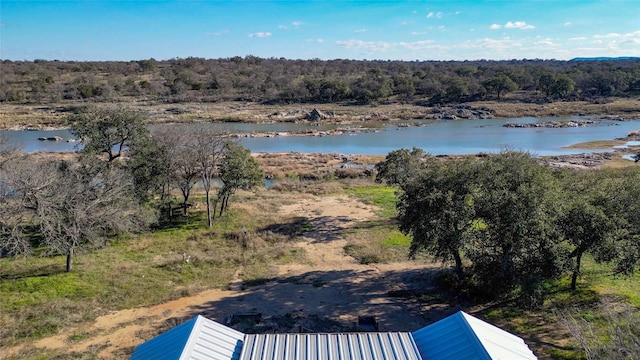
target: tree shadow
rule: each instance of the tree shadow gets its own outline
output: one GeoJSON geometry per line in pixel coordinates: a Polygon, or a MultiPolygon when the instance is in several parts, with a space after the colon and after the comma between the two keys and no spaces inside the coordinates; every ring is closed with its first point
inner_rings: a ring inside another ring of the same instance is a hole
{"type": "MultiPolygon", "coordinates": [[[[358,316],[374,316],[378,322],[382,331],[413,331],[454,313],[459,308],[446,304],[437,304],[433,301],[423,301],[423,296],[437,290],[426,283],[424,279],[432,279],[439,270],[435,268],[422,268],[399,271],[388,271],[381,273],[377,269],[357,270],[312,271],[298,275],[270,279],[259,286],[245,288],[242,293],[212,301],[191,308],[191,314],[187,318],[200,314],[222,323],[228,323],[229,316],[236,314],[261,314],[260,321],[254,324],[248,323],[228,324],[238,330],[248,333],[273,332],[284,333],[304,330],[317,332],[328,331],[354,331],[358,316]]],[[[438,299],[438,296],[427,296],[428,299],[438,299]]]]}
{"type": "Polygon", "coordinates": [[[290,239],[301,236],[312,239],[315,242],[327,242],[340,239],[343,231],[348,227],[345,225],[352,221],[349,217],[343,216],[320,216],[316,217],[296,217],[288,222],[271,224],[258,230],[259,231],[267,231],[286,236],[290,239]]]}
{"type": "Polygon", "coordinates": [[[398,224],[397,220],[394,218],[381,218],[379,219],[360,221],[351,226],[350,229],[360,229],[365,230],[370,229],[390,227],[396,228],[398,224]]]}
{"type": "Polygon", "coordinates": [[[266,231],[285,236],[291,239],[302,235],[304,231],[310,227],[310,223],[308,217],[295,217],[288,222],[278,223],[274,223],[262,228],[257,230],[259,232],[266,232],[266,231]]]}
{"type": "Polygon", "coordinates": [[[50,264],[37,267],[30,267],[26,269],[12,269],[16,272],[11,272],[3,274],[0,274],[0,280],[15,280],[29,278],[46,277],[59,274],[66,273],[66,269],[65,265],[61,263],[62,264],[50,264]]]}

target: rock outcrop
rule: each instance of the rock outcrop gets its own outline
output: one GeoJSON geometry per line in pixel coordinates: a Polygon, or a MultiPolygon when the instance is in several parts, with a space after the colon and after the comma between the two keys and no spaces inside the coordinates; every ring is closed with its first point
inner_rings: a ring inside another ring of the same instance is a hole
{"type": "Polygon", "coordinates": [[[580,120],[578,121],[561,122],[553,121],[542,122],[530,123],[507,123],[503,124],[503,127],[520,128],[556,128],[579,127],[598,125],[601,121],[593,120],[580,120]]]}
{"type": "Polygon", "coordinates": [[[450,107],[437,107],[433,109],[434,118],[439,119],[445,120],[468,119],[490,119],[494,118],[494,111],[490,109],[485,107],[479,108],[473,108],[469,106],[461,106],[456,108],[450,107]]]}

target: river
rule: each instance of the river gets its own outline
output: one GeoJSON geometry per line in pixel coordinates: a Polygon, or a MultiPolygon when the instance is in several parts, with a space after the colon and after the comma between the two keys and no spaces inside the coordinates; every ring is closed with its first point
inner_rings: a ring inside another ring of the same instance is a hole
{"type": "MultiPolygon", "coordinates": [[[[346,125],[320,125],[283,123],[269,124],[242,124],[236,123],[210,124],[214,128],[241,134],[239,141],[253,152],[284,152],[362,154],[383,155],[400,148],[419,147],[434,155],[451,154],[469,154],[498,152],[505,148],[526,151],[539,156],[570,154],[588,152],[593,150],[565,147],[573,144],[599,140],[608,140],[625,137],[631,131],[640,130],[640,119],[625,121],[602,120],[599,124],[590,126],[558,128],[512,128],[502,126],[509,122],[525,123],[554,121],[558,122],[589,119],[584,117],[570,117],[566,118],[536,118],[465,120],[420,120],[410,121],[416,126],[402,127],[395,123],[373,123],[367,126],[376,127],[376,131],[367,131],[328,136],[288,136],[252,137],[248,134],[264,132],[282,132],[313,130],[323,131],[346,125]]],[[[24,151],[30,152],[41,151],[74,151],[78,142],[66,142],[73,137],[68,130],[53,130],[51,131],[0,131],[8,136],[10,143],[20,145],[24,151]],[[42,141],[37,138],[60,136],[63,141],[42,141]]]]}

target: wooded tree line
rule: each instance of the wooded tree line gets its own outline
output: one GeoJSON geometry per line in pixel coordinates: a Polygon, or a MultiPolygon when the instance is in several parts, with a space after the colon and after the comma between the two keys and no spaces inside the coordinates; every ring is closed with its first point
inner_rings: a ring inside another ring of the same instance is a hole
{"type": "Polygon", "coordinates": [[[32,62],[3,60],[0,66],[0,102],[43,103],[87,99],[94,101],[111,101],[129,98],[174,102],[199,101],[249,101],[275,103],[315,103],[348,102],[363,104],[392,101],[438,104],[485,99],[499,99],[508,93],[517,90],[525,91],[530,101],[587,99],[594,100],[600,97],[613,96],[625,97],[640,94],[640,59],[597,61],[516,60],[508,61],[429,61],[293,60],[247,56],[221,59],[188,58],[157,61],[153,59],[124,62],[71,62],[36,60],[32,62]]]}
{"type": "Polygon", "coordinates": [[[517,295],[525,306],[534,307],[542,304],[545,282],[567,275],[571,278],[571,289],[576,289],[583,259],[588,253],[596,262],[610,264],[613,274],[626,275],[635,272],[640,260],[640,171],[637,167],[595,170],[555,169],[539,164],[536,159],[526,153],[511,151],[479,158],[468,157],[461,160],[441,160],[415,148],[392,151],[377,167],[377,181],[398,186],[398,219],[400,231],[412,237],[411,256],[425,252],[453,265],[453,271],[445,278],[458,290],[486,298],[503,298],[517,295]]]}
{"type": "Polygon", "coordinates": [[[49,254],[65,254],[67,258],[67,271],[71,271],[73,255],[76,251],[101,247],[119,235],[137,232],[160,222],[172,221],[177,215],[187,215],[194,186],[200,181],[206,194],[207,223],[210,227],[217,213],[220,217],[228,207],[230,197],[239,189],[250,189],[262,183],[263,173],[249,151],[223,134],[201,127],[175,129],[166,127],[159,131],[148,131],[143,115],[124,108],[105,108],[93,107],[69,117],[71,132],[82,142],[76,158],[65,160],[30,156],[6,147],[7,142],[0,142],[0,255],[29,254],[34,248],[49,254]],[[219,181],[219,185],[213,186],[214,181],[219,181]],[[181,196],[176,199],[176,190],[181,196]]]}

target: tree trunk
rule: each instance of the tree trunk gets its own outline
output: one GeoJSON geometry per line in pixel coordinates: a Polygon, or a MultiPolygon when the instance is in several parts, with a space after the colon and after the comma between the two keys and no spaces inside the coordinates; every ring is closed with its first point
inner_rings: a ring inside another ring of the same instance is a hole
{"type": "Polygon", "coordinates": [[[66,272],[71,272],[72,270],[72,263],[73,251],[73,247],[70,247],[68,250],[66,258],[66,272]]]}
{"type": "Polygon", "coordinates": [[[225,198],[225,203],[224,207],[226,211],[228,207],[228,203],[230,196],[231,195],[227,195],[225,198]]]}
{"type": "Polygon", "coordinates": [[[221,217],[223,213],[225,206],[225,198],[224,196],[221,200],[219,215],[217,216],[221,217]]]}
{"type": "Polygon", "coordinates": [[[573,272],[572,276],[571,285],[571,290],[574,291],[576,290],[577,279],[580,273],[581,259],[582,253],[578,253],[576,256],[576,265],[573,272]]]}
{"type": "Polygon", "coordinates": [[[206,198],[207,218],[207,227],[211,227],[212,225],[212,218],[210,200],[210,193],[209,189],[206,189],[206,198]]]}
{"type": "Polygon", "coordinates": [[[462,281],[464,278],[464,274],[461,257],[459,251],[455,250],[451,250],[454,258],[455,264],[455,271],[458,277],[458,280],[462,281]]]}

